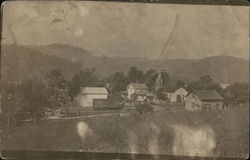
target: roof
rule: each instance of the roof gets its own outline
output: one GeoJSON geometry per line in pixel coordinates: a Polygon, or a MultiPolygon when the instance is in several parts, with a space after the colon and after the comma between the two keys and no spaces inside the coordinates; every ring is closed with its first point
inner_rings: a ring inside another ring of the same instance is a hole
{"type": "Polygon", "coordinates": [[[154,97],[154,94],[151,93],[147,93],[147,96],[150,97],[154,97]]]}
{"type": "Polygon", "coordinates": [[[131,86],[136,89],[147,89],[149,88],[145,85],[147,84],[141,83],[129,83],[128,86],[131,86]]]}
{"type": "Polygon", "coordinates": [[[153,97],[155,95],[153,94],[148,92],[142,91],[138,91],[134,94],[139,95],[150,97],[153,97]]]}
{"type": "Polygon", "coordinates": [[[229,83],[221,83],[220,86],[221,87],[224,89],[230,85],[229,83]]]}
{"type": "Polygon", "coordinates": [[[193,93],[198,96],[200,100],[204,101],[209,100],[207,101],[212,100],[223,100],[223,97],[215,90],[196,90],[192,92],[191,92],[186,95],[187,96],[191,93],[193,93]]]}
{"type": "Polygon", "coordinates": [[[147,95],[148,93],[148,92],[144,90],[145,91],[141,90],[139,91],[138,92],[137,90],[136,95],[147,95]]]}
{"type": "Polygon", "coordinates": [[[170,86],[167,88],[165,93],[174,93],[178,90],[182,88],[182,89],[187,90],[183,87],[176,87],[178,86],[170,87],[170,86]]]}
{"type": "Polygon", "coordinates": [[[104,87],[81,87],[81,93],[84,94],[108,94],[108,92],[106,88],[104,87]]]}

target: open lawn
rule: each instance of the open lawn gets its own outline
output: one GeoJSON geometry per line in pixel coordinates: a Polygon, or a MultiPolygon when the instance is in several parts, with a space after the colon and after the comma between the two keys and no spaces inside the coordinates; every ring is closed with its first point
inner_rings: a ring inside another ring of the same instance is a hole
{"type": "Polygon", "coordinates": [[[188,112],[184,111],[174,112],[170,112],[163,110],[146,115],[138,116],[121,117],[118,115],[77,119],[73,120],[64,120],[46,121],[35,124],[30,124],[2,131],[1,142],[1,149],[16,149],[62,151],[84,151],[117,152],[126,152],[164,154],[191,155],[203,156],[236,157],[247,157],[249,152],[249,108],[238,109],[204,112],[188,112]]]}

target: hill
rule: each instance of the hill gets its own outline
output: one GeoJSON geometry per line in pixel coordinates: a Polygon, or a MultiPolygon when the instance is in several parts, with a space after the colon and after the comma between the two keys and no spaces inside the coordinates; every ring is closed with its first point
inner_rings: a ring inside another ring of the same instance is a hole
{"type": "Polygon", "coordinates": [[[4,72],[7,72],[9,76],[21,77],[25,74],[37,73],[34,70],[41,70],[41,74],[42,74],[49,69],[56,67],[61,69],[67,78],[71,78],[74,73],[78,71],[83,67],[96,68],[96,74],[100,77],[106,77],[117,71],[122,71],[127,72],[131,66],[135,66],[144,71],[152,68],[157,69],[165,68],[170,74],[173,79],[180,79],[186,81],[196,80],[203,75],[210,75],[215,81],[224,82],[248,81],[249,71],[249,60],[228,56],[221,56],[209,57],[201,59],[166,59],[156,60],[140,57],[136,58],[126,57],[117,57],[95,56],[90,52],[80,48],[64,44],[51,44],[53,45],[39,46],[33,46],[3,45],[2,50],[2,60],[4,60],[2,64],[4,72]]]}
{"type": "Polygon", "coordinates": [[[31,77],[43,78],[46,73],[50,70],[56,68],[60,68],[65,76],[66,78],[70,78],[77,72],[81,69],[82,65],[82,64],[78,62],[74,62],[58,57],[54,55],[44,54],[36,50],[31,49],[27,47],[16,45],[2,45],[1,51],[1,77],[2,82],[9,81],[21,81],[31,77]]]}
{"type": "Polygon", "coordinates": [[[188,80],[195,80],[202,76],[207,75],[211,75],[212,79],[218,82],[228,83],[232,82],[241,81],[247,81],[248,83],[249,71],[249,61],[244,59],[228,56],[215,56],[213,57],[209,57],[202,59],[190,60],[186,59],[174,60],[168,60],[162,61],[162,64],[165,64],[169,70],[169,72],[176,75],[180,78],[182,78],[188,80]]]}

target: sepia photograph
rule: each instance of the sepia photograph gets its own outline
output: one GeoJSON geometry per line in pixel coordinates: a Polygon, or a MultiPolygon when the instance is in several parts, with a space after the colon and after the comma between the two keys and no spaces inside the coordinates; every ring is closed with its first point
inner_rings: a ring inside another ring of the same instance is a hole
{"type": "Polygon", "coordinates": [[[204,4],[158,3],[160,0],[149,1],[143,0],[139,2],[91,1],[6,1],[1,4],[1,62],[0,147],[2,158],[23,156],[27,150],[38,154],[35,158],[39,159],[39,152],[44,158],[45,152],[67,154],[71,153],[80,154],[78,159],[149,159],[154,160],[169,159],[163,156],[171,156],[181,159],[196,158],[200,159],[205,158],[223,159],[224,158],[245,159],[249,158],[249,21],[249,5],[230,5],[228,1],[223,5],[204,4]],[[88,158],[80,156],[91,154],[88,158]],[[106,154],[112,158],[104,158],[106,154]]]}

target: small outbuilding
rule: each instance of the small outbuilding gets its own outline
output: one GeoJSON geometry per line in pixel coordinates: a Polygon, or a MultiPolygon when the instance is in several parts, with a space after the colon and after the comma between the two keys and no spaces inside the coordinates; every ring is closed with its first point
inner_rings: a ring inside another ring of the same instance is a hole
{"type": "Polygon", "coordinates": [[[76,98],[77,103],[81,106],[84,107],[93,107],[93,103],[94,99],[107,99],[108,97],[108,92],[106,88],[104,87],[81,87],[81,88],[80,92],[76,98]]]}
{"type": "Polygon", "coordinates": [[[222,109],[224,104],[223,102],[224,100],[222,96],[215,90],[196,90],[189,93],[185,96],[186,100],[185,101],[185,109],[190,111],[199,110],[207,110],[222,109]]]}
{"type": "Polygon", "coordinates": [[[166,93],[165,91],[164,93],[165,93],[167,98],[169,101],[170,102],[183,102],[185,101],[185,97],[188,93],[183,87],[179,87],[177,88],[167,89],[166,93]]]}

